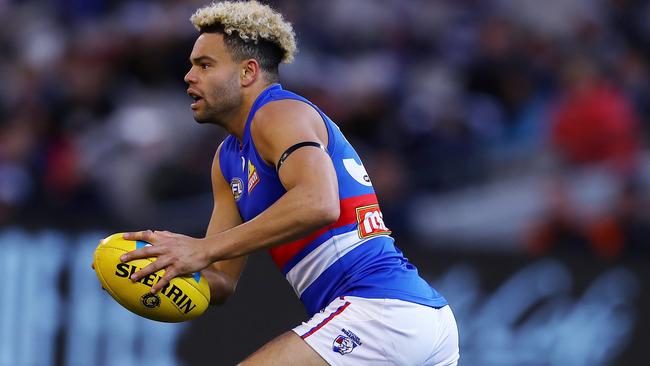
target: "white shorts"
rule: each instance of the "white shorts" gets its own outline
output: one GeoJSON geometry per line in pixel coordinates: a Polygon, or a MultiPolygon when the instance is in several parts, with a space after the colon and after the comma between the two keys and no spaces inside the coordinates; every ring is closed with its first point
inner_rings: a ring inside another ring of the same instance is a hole
{"type": "Polygon", "coordinates": [[[406,365],[410,366],[421,365],[456,365],[459,358],[458,333],[454,316],[449,306],[438,309],[395,299],[369,299],[350,296],[344,296],[333,301],[322,311],[316,314],[307,322],[294,328],[293,331],[300,336],[322,357],[331,365],[406,365]]]}

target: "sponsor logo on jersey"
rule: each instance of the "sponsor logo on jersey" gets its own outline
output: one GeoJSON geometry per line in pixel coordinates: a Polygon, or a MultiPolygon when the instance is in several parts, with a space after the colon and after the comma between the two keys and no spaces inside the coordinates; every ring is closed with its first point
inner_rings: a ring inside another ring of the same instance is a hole
{"type": "Polygon", "coordinates": [[[358,234],[361,239],[379,235],[389,235],[391,232],[385,225],[382,214],[377,203],[372,205],[356,208],[356,213],[358,225],[358,234]]]}
{"type": "Polygon", "coordinates": [[[243,184],[242,180],[238,177],[233,177],[230,183],[232,193],[235,200],[235,201],[239,201],[243,192],[243,184]]]}
{"type": "MultiPolygon", "coordinates": [[[[182,291],[182,289],[173,284],[168,284],[159,291],[159,294],[165,296],[173,302],[179,310],[187,314],[193,310],[196,306],[190,297],[182,291]]],[[[115,275],[122,278],[128,279],[141,268],[127,263],[118,263],[115,268],[115,275]]],[[[152,273],[136,281],[147,286],[152,286],[163,278],[155,273],[152,273]]],[[[141,298],[143,305],[148,307],[147,303],[151,305],[155,305],[156,300],[149,298],[145,299],[146,295],[141,298]]],[[[161,301],[159,297],[157,301],[161,301]]],[[[150,295],[159,296],[157,295],[152,294],[150,295]]]]}
{"type": "Polygon", "coordinates": [[[258,172],[257,172],[255,167],[251,162],[249,159],[248,164],[248,191],[249,195],[250,193],[259,182],[260,180],[258,172]]]}
{"type": "Polygon", "coordinates": [[[362,164],[356,162],[355,159],[350,158],[348,159],[343,159],[343,164],[346,170],[351,176],[353,178],[359,183],[365,186],[370,186],[372,185],[368,174],[365,168],[362,164]]]}
{"type": "Polygon", "coordinates": [[[345,329],[340,329],[343,333],[342,335],[338,335],[334,341],[332,348],[334,352],[338,352],[342,355],[352,352],[354,348],[362,344],[360,338],[350,331],[345,329]]]}

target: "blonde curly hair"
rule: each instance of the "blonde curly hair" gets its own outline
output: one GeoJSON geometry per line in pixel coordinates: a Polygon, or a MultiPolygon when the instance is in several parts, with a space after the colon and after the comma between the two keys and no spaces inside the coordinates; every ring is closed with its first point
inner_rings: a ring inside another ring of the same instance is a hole
{"type": "Polygon", "coordinates": [[[224,33],[232,37],[234,32],[245,44],[253,41],[256,45],[260,39],[267,41],[279,47],[282,52],[281,63],[291,63],[297,51],[294,31],[291,24],[284,20],[283,16],[267,5],[263,5],[254,0],[250,1],[233,1],[215,2],[199,9],[191,16],[190,21],[200,32],[207,29],[222,28],[224,33]]]}

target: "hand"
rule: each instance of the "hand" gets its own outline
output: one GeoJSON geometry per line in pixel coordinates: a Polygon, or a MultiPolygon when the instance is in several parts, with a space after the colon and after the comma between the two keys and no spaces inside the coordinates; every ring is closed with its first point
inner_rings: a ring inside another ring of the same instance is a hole
{"type": "Polygon", "coordinates": [[[156,293],[169,283],[173,278],[202,270],[210,264],[203,242],[199,239],[164,231],[154,231],[149,230],[140,232],[124,233],[123,238],[127,240],[138,240],[147,242],[151,245],[126,253],[119,258],[123,263],[136,259],[157,257],[157,260],[131,275],[131,280],[136,281],[164,268],[165,272],[160,281],[150,288],[152,293],[156,293]]]}

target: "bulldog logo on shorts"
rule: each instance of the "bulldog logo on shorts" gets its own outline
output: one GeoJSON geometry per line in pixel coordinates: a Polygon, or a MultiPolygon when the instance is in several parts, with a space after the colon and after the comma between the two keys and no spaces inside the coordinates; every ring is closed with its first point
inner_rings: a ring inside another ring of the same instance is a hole
{"type": "Polygon", "coordinates": [[[333,351],[340,353],[342,355],[349,353],[356,347],[362,344],[362,343],[358,336],[352,332],[345,329],[340,330],[346,335],[340,335],[334,340],[333,345],[333,351]]]}
{"type": "Polygon", "coordinates": [[[340,335],[334,340],[333,347],[333,351],[340,353],[342,355],[349,353],[353,350],[356,345],[352,340],[351,338],[341,335],[340,335]]]}

